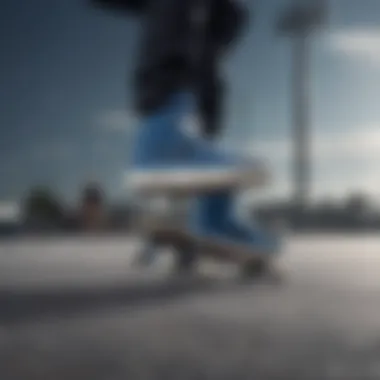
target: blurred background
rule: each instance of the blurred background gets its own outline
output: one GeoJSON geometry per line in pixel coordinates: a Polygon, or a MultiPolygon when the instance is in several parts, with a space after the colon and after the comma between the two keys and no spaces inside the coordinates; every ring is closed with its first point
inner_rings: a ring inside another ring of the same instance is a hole
{"type": "MultiPolygon", "coordinates": [[[[356,0],[303,1],[267,0],[248,2],[253,15],[250,26],[224,64],[228,93],[224,115],[224,131],[221,144],[262,158],[269,163],[273,174],[272,184],[263,190],[243,195],[252,218],[267,221],[278,220],[289,228],[300,230],[380,230],[380,178],[378,167],[380,156],[380,112],[376,99],[380,98],[380,2],[373,0],[356,0]]],[[[131,81],[140,33],[138,20],[92,9],[82,0],[54,2],[46,0],[3,0],[0,5],[0,21],[3,36],[0,42],[1,70],[0,105],[0,230],[2,235],[17,232],[36,232],[129,229],[133,220],[133,203],[123,186],[131,140],[136,123],[131,103],[131,81]]]]}

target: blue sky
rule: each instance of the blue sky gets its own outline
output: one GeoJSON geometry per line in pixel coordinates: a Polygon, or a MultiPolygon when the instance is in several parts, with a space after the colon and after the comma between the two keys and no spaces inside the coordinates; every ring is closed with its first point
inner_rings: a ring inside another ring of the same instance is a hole
{"type": "MultiPolygon", "coordinates": [[[[90,10],[81,0],[52,1],[48,0],[1,0],[0,5],[0,23],[4,37],[0,41],[0,179],[0,200],[14,200],[20,198],[33,184],[49,184],[68,201],[75,200],[82,185],[92,178],[101,181],[110,197],[119,197],[122,193],[122,180],[127,160],[133,124],[129,86],[134,65],[140,27],[137,21],[90,10]]],[[[312,46],[312,75],[311,82],[312,116],[313,197],[340,196],[352,191],[362,190],[380,198],[380,177],[378,166],[380,159],[380,108],[377,100],[380,96],[380,2],[376,0],[329,0],[329,26],[314,35],[312,46]]],[[[264,195],[288,195],[290,187],[290,159],[291,104],[290,93],[291,45],[288,39],[278,37],[273,30],[276,12],[285,4],[285,0],[256,0],[251,3],[255,14],[252,25],[225,62],[225,73],[230,89],[227,106],[223,144],[243,148],[250,154],[259,154],[272,165],[275,175],[273,185],[264,195]]]]}

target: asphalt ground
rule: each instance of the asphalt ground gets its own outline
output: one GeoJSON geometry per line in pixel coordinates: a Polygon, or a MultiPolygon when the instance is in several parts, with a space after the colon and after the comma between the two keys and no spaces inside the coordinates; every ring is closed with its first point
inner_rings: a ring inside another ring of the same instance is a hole
{"type": "Polygon", "coordinates": [[[326,236],[289,237],[274,273],[257,279],[242,280],[235,266],[209,262],[203,262],[194,276],[177,276],[172,270],[171,256],[163,252],[153,267],[143,270],[131,266],[139,242],[131,237],[24,239],[0,242],[0,380],[42,380],[221,379],[248,380],[263,379],[334,379],[351,380],[380,379],[380,236],[326,236]]]}

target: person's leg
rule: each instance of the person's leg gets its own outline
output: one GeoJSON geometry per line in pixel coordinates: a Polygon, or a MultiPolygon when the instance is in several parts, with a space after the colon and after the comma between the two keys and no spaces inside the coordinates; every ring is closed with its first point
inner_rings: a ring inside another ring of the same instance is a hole
{"type": "MultiPolygon", "coordinates": [[[[198,197],[194,210],[191,221],[197,230],[197,234],[203,234],[216,240],[223,241],[227,244],[231,243],[233,247],[244,247],[252,251],[259,251],[267,253],[276,251],[278,247],[277,239],[266,232],[256,227],[242,223],[236,215],[235,210],[236,193],[231,189],[222,189],[208,194],[203,194],[198,197]]],[[[202,124],[201,137],[208,140],[216,141],[222,132],[222,125],[225,95],[225,86],[221,78],[219,71],[221,50],[218,45],[220,40],[217,38],[211,38],[207,41],[209,45],[204,53],[202,69],[200,75],[201,80],[199,86],[198,101],[201,114],[202,124]]]]}
{"type": "MultiPolygon", "coordinates": [[[[258,253],[271,255],[278,252],[279,248],[279,242],[278,237],[268,231],[263,230],[259,226],[241,221],[236,212],[236,192],[232,189],[221,189],[205,194],[200,194],[196,200],[193,209],[190,221],[192,228],[196,231],[196,235],[203,236],[205,242],[209,242],[219,244],[225,248],[228,247],[234,251],[241,252],[245,254],[250,253],[254,254],[258,253]]],[[[224,92],[220,83],[216,85],[217,81],[213,80],[212,83],[204,83],[203,90],[199,95],[200,110],[202,111],[201,116],[203,121],[202,125],[201,138],[216,141],[222,132],[222,121],[224,92]]],[[[208,78],[216,78],[216,69],[213,76],[208,76],[208,78]]],[[[252,165],[256,164],[252,159],[252,165]]]]}
{"type": "Polygon", "coordinates": [[[186,127],[187,119],[198,112],[198,106],[195,97],[201,82],[199,66],[203,63],[198,54],[203,48],[204,39],[207,35],[208,17],[199,17],[199,5],[208,5],[211,0],[155,0],[150,3],[144,22],[144,32],[136,78],[136,107],[141,117],[141,124],[137,130],[132,157],[132,169],[128,179],[131,187],[140,191],[151,191],[155,192],[180,191],[190,193],[219,188],[230,188],[254,181],[261,175],[261,170],[253,171],[238,155],[234,156],[222,152],[210,143],[196,139],[189,135],[186,127]]]}
{"type": "Polygon", "coordinates": [[[143,33],[140,47],[137,67],[135,75],[135,96],[136,108],[139,114],[144,116],[155,111],[165,104],[172,95],[178,92],[182,92],[190,89],[192,85],[192,69],[189,57],[190,49],[190,39],[194,27],[191,18],[191,13],[194,6],[194,0],[155,0],[148,3],[143,20],[143,33]]]}
{"type": "Polygon", "coordinates": [[[128,15],[132,13],[132,14],[139,15],[143,14],[148,4],[149,0],[87,0],[89,4],[95,7],[119,13],[122,12],[128,15]]]}
{"type": "Polygon", "coordinates": [[[217,76],[217,69],[207,70],[204,75],[203,85],[200,86],[199,103],[200,116],[202,120],[202,127],[200,133],[206,139],[212,141],[216,141],[221,135],[223,127],[223,115],[225,95],[225,88],[224,84],[219,76],[217,76]]]}

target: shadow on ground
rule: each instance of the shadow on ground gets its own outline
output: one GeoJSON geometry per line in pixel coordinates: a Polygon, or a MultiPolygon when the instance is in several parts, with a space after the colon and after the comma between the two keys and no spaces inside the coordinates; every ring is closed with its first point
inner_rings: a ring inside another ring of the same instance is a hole
{"type": "Polygon", "coordinates": [[[166,278],[149,282],[130,282],[122,284],[95,286],[84,289],[50,289],[34,290],[30,289],[0,290],[0,324],[12,324],[57,317],[62,317],[99,310],[105,310],[120,307],[129,307],[134,308],[149,305],[170,303],[194,295],[221,292],[237,291],[261,281],[263,279],[252,279],[248,281],[222,280],[192,276],[180,276],[166,278]]]}

